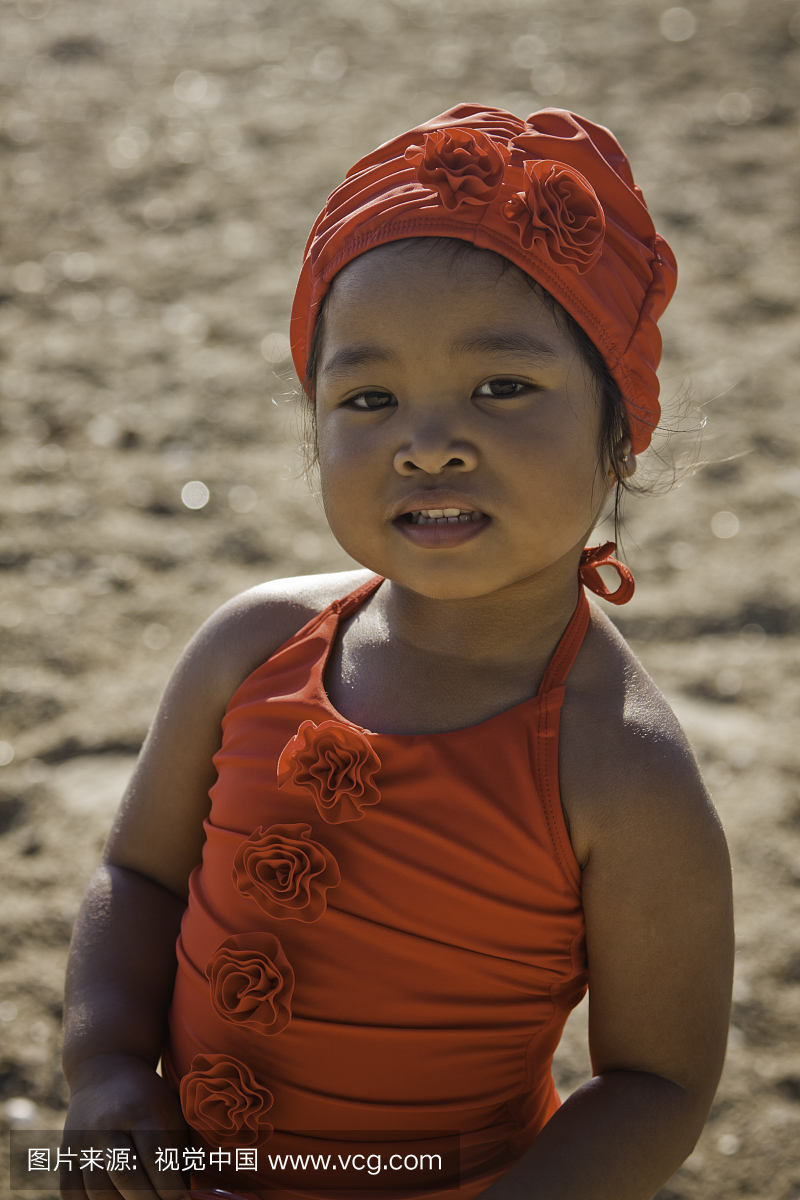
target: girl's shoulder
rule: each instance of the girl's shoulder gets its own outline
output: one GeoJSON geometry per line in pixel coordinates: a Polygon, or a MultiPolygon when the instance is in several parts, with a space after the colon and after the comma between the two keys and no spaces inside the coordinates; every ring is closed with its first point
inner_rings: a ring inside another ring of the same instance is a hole
{"type": "Polygon", "coordinates": [[[317,614],[370,578],[370,572],[356,571],[279,580],[260,585],[229,600],[204,623],[176,664],[141,753],[105,852],[106,861],[135,871],[186,899],[190,874],[200,860],[204,838],[203,823],[209,812],[209,790],[215,779],[213,759],[221,745],[222,721],[231,697],[246,678],[317,614]]]}
{"type": "Polygon", "coordinates": [[[227,702],[244,680],[310,621],[334,602],[346,596],[374,576],[372,571],[360,569],[326,574],[299,576],[265,582],[235,596],[224,604],[204,623],[187,648],[186,655],[202,666],[203,674],[214,681],[219,702],[227,702]]]}
{"type": "Polygon", "coordinates": [[[559,780],[563,805],[577,859],[583,866],[598,841],[643,823],[717,820],[690,744],[668,702],[613,623],[593,602],[589,628],[582,648],[568,677],[561,722],[559,780]]]}

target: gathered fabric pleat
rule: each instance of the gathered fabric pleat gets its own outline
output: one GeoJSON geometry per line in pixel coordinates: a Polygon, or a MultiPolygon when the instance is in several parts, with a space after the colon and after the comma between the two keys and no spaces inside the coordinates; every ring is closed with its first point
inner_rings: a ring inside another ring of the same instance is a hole
{"type": "MultiPolygon", "coordinates": [[[[178,967],[163,1063],[164,1075],[180,1092],[188,1124],[207,1145],[268,1147],[278,1137],[308,1146],[312,1130],[355,1131],[378,1142],[382,1131],[458,1131],[461,1141],[461,1186],[430,1191],[471,1200],[519,1157],[559,1105],[550,1067],[567,1016],[586,991],[586,963],[579,869],[570,846],[558,792],[558,721],[566,677],[589,622],[584,591],[537,696],[474,727],[430,735],[385,735],[354,726],[334,710],[324,689],[324,668],[340,623],[383,582],[377,577],[318,615],[245,680],[233,697],[225,716],[202,862],[194,872],[178,945],[178,967]]],[[[315,1194],[272,1182],[266,1171],[246,1190],[265,1195],[315,1194]]]]}

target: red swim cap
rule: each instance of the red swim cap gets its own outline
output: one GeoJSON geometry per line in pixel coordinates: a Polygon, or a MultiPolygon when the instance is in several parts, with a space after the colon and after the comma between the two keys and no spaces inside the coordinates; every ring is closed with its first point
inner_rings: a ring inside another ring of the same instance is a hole
{"type": "Polygon", "coordinates": [[[525,121],[503,110],[463,104],[390,141],[356,163],[326,203],[309,236],[291,317],[291,352],[300,379],[304,379],[310,342],[321,302],[335,275],[352,259],[381,244],[412,237],[443,236],[464,240],[504,256],[542,285],[574,317],[600,351],[624,395],[634,453],[647,448],[660,414],[657,372],[662,343],[656,324],[674,291],[677,267],[669,245],[657,234],[640,189],[635,185],[629,163],[615,137],[606,129],[565,110],[550,108],[533,114],[525,121]]]}

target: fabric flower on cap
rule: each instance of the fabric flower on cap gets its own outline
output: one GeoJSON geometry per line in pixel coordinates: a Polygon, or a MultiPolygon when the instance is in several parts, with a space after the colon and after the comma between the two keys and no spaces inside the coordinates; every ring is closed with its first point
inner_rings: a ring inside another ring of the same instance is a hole
{"type": "Polygon", "coordinates": [[[379,802],[381,794],[371,779],[381,766],[379,757],[365,736],[355,728],[336,721],[326,721],[317,725],[310,720],[302,723],[296,734],[285,747],[279,758],[277,775],[279,788],[289,783],[310,792],[323,819],[332,824],[361,819],[364,815],[363,809],[379,802]]]}
{"type": "Polygon", "coordinates": [[[181,1105],[188,1124],[213,1144],[224,1145],[252,1146],[267,1140],[273,1131],[273,1126],[265,1120],[265,1114],[272,1106],[274,1097],[271,1092],[256,1081],[251,1071],[244,1063],[223,1054],[195,1055],[188,1074],[181,1079],[180,1090],[181,1105]]]}
{"type": "Polygon", "coordinates": [[[547,108],[522,118],[501,109],[464,103],[387,142],[356,163],[329,197],[309,236],[293,305],[290,335],[293,360],[301,381],[305,378],[308,354],[321,303],[337,273],[357,257],[380,245],[414,237],[443,237],[463,240],[501,255],[543,286],[586,332],[603,357],[623,396],[634,454],[647,448],[660,416],[658,377],[661,343],[657,322],[675,290],[677,268],[672,250],[656,230],[626,156],[611,131],[565,109],[547,108]]]}
{"type": "Polygon", "coordinates": [[[269,933],[237,934],[225,940],[214,953],[205,970],[210,984],[211,1002],[216,1012],[226,1020],[250,1027],[265,1035],[279,1034],[288,1024],[291,1017],[291,1001],[294,985],[294,972],[277,938],[269,933]]]}
{"type": "Polygon", "coordinates": [[[411,146],[405,152],[405,159],[417,165],[416,176],[419,182],[437,191],[445,208],[453,210],[463,204],[480,205],[489,203],[499,194],[509,153],[508,148],[496,142],[485,133],[457,128],[440,129],[425,135],[423,146],[411,146]]]}
{"type": "Polygon", "coordinates": [[[572,268],[582,274],[595,265],[602,253],[605,225],[602,209],[591,185],[579,173],[552,160],[535,160],[525,162],[524,170],[527,186],[525,191],[516,193],[504,206],[503,212],[507,219],[518,227],[521,244],[529,249],[537,239],[554,263],[572,268]]]}
{"type": "Polygon", "coordinates": [[[318,920],[326,910],[326,890],[340,884],[340,870],[332,854],[323,846],[310,838],[311,826],[305,823],[272,825],[266,832],[260,828],[241,844],[234,858],[233,879],[240,893],[251,898],[266,913],[279,919],[295,919],[306,923],[318,920]]]}

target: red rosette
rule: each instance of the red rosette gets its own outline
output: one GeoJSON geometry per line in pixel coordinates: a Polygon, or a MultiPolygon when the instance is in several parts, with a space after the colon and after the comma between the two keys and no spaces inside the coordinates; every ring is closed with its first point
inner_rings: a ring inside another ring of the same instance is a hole
{"type": "Polygon", "coordinates": [[[291,1001],[294,985],[294,973],[277,937],[267,933],[232,935],[219,946],[206,967],[214,1010],[224,1019],[251,1028],[264,1035],[277,1035],[287,1026],[291,1018],[291,1001]]]}
{"type": "Polygon", "coordinates": [[[526,190],[515,194],[503,207],[503,216],[517,227],[521,245],[529,250],[535,241],[556,264],[569,267],[582,274],[595,265],[602,254],[605,231],[605,220],[599,200],[589,182],[578,172],[562,163],[546,159],[526,160],[524,167],[526,190]]]}
{"type": "Polygon", "coordinates": [[[273,1106],[273,1095],[269,1090],[258,1083],[248,1067],[237,1060],[223,1054],[195,1055],[188,1073],[181,1079],[180,1090],[181,1105],[188,1124],[214,1145],[253,1146],[267,1140],[274,1128],[265,1119],[266,1112],[273,1106]]]}
{"type": "Polygon", "coordinates": [[[363,809],[379,802],[381,794],[371,779],[381,766],[379,757],[364,734],[353,727],[331,720],[316,725],[310,720],[302,723],[297,733],[284,748],[279,758],[277,775],[279,788],[289,783],[310,792],[323,819],[332,824],[361,819],[364,815],[363,809]]]}
{"type": "Polygon", "coordinates": [[[340,884],[340,872],[334,856],[323,846],[310,838],[311,828],[307,823],[277,824],[265,831],[260,827],[238,847],[234,860],[233,879],[240,893],[251,898],[268,915],[281,919],[294,919],[312,923],[321,917],[326,907],[326,890],[340,884]]]}
{"type": "Polygon", "coordinates": [[[445,208],[453,210],[464,204],[485,206],[497,197],[502,186],[506,162],[510,154],[506,146],[497,142],[481,131],[455,127],[437,129],[425,135],[423,145],[409,146],[405,152],[405,159],[418,167],[416,173],[419,182],[437,191],[445,208]]]}

